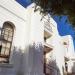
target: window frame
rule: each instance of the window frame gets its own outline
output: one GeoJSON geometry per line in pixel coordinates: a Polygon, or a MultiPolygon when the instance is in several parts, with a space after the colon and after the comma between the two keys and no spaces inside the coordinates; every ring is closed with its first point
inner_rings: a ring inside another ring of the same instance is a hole
{"type": "MultiPolygon", "coordinates": [[[[0,40],[1,41],[1,45],[2,45],[2,43],[5,43],[5,52],[2,55],[0,50],[0,58],[4,58],[5,60],[7,60],[7,63],[9,63],[10,53],[11,53],[11,47],[12,47],[13,37],[14,36],[14,28],[16,28],[14,27],[14,24],[12,24],[11,22],[4,22],[1,32],[1,37],[3,38],[0,40]],[[6,49],[8,49],[9,51],[8,51],[8,55],[5,54],[5,53],[7,50],[6,49]],[[5,34],[7,36],[7,40],[4,39],[5,34]],[[9,47],[7,45],[9,43],[9,47]],[[10,30],[8,30],[8,27],[10,30]],[[7,31],[7,34],[6,34],[6,31],[7,31]],[[10,41],[8,39],[11,39],[10,41]],[[6,24],[7,24],[7,27],[6,24]],[[10,31],[10,30],[12,30],[10,31]],[[7,28],[7,29],[6,28],[7,28]],[[4,31],[4,32],[3,32],[4,31]],[[11,35],[11,36],[10,36],[11,35]]],[[[2,48],[4,48],[3,45],[1,49],[2,51],[2,48]]],[[[1,62],[1,61],[0,61],[1,62]]]]}

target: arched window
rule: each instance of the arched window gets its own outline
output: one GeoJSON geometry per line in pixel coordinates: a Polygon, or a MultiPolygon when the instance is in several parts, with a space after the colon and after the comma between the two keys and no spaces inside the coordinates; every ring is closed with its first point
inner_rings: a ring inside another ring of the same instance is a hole
{"type": "Polygon", "coordinates": [[[13,27],[12,23],[8,22],[5,22],[3,25],[3,27],[1,33],[1,38],[2,36],[0,43],[1,41],[0,45],[1,43],[0,48],[0,62],[4,62],[8,63],[9,62],[9,58],[11,50],[12,43],[14,31],[14,27],[13,27]]]}

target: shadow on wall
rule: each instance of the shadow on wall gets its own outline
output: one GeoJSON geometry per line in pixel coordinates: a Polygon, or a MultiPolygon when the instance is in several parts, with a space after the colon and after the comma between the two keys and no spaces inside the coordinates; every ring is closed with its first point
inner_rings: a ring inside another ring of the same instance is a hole
{"type": "Polygon", "coordinates": [[[75,75],[75,62],[74,60],[72,70],[72,74],[75,75]]]}
{"type": "Polygon", "coordinates": [[[49,64],[46,64],[46,69],[47,75],[61,75],[60,72],[60,71],[56,63],[56,60],[50,60],[49,64]]]}
{"type": "Polygon", "coordinates": [[[12,55],[11,63],[12,61],[13,67],[15,72],[13,72],[17,75],[23,75],[22,70],[23,57],[24,54],[23,54],[21,49],[16,47],[15,46],[13,52],[10,53],[14,53],[12,55]]]}
{"type": "Polygon", "coordinates": [[[42,44],[32,44],[34,45],[30,45],[26,47],[25,48],[24,52],[22,52],[22,50],[16,47],[14,48],[11,61],[13,62],[14,68],[16,75],[43,75],[43,48],[42,44]]]}
{"type": "MultiPolygon", "coordinates": [[[[12,55],[12,61],[14,64],[14,70],[16,74],[17,75],[44,75],[43,69],[44,69],[44,65],[43,62],[44,64],[43,52],[44,54],[43,49],[44,51],[43,47],[44,48],[42,44],[35,44],[37,45],[33,44],[35,45],[29,46],[26,48],[25,49],[24,53],[22,53],[22,50],[15,47],[12,55]]],[[[60,72],[60,71],[56,63],[56,60],[50,60],[48,64],[47,63],[45,69],[46,67],[46,74],[45,75],[61,75],[60,72]]]]}
{"type": "Polygon", "coordinates": [[[8,63],[0,63],[0,75],[23,75],[22,72],[21,67],[22,69],[22,65],[20,64],[22,64],[23,56],[24,55],[21,50],[22,49],[20,49],[16,47],[12,50],[14,51],[10,53],[12,53],[10,57],[10,62],[8,63]]]}

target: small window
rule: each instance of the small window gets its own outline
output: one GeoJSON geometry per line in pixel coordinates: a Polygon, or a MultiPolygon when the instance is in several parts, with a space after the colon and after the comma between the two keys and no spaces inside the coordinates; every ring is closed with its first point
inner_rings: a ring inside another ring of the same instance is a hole
{"type": "Polygon", "coordinates": [[[47,39],[45,36],[44,39],[45,43],[47,39]]]}
{"type": "Polygon", "coordinates": [[[3,25],[2,32],[1,30],[1,35],[2,39],[0,41],[1,42],[0,49],[0,62],[4,62],[8,63],[9,61],[10,54],[11,50],[12,43],[14,31],[14,28],[11,23],[7,22],[6,21],[3,25]]]}
{"type": "Polygon", "coordinates": [[[68,70],[68,66],[66,62],[65,61],[65,65],[66,73],[68,70]]]}
{"type": "Polygon", "coordinates": [[[67,45],[67,42],[62,43],[65,45],[67,45]]]}

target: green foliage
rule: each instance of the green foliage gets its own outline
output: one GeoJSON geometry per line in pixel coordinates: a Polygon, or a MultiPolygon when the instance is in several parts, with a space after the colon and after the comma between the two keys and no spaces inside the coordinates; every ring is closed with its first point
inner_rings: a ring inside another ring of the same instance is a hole
{"type": "Polygon", "coordinates": [[[35,5],[37,5],[41,7],[41,10],[39,10],[45,14],[46,13],[51,13],[51,15],[54,15],[52,16],[57,15],[59,16],[64,15],[68,16],[68,22],[70,22],[75,28],[75,0],[31,0],[37,4],[35,5]]]}

